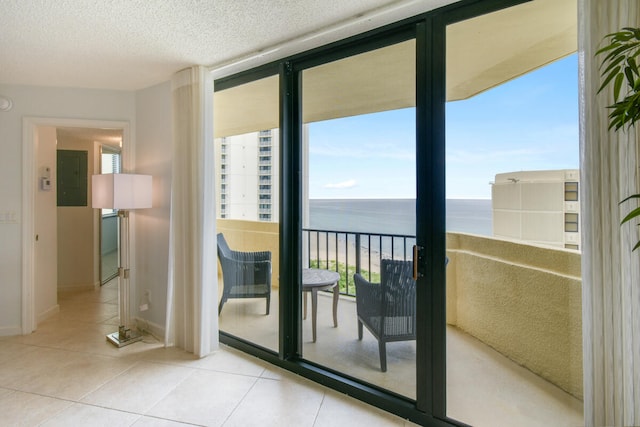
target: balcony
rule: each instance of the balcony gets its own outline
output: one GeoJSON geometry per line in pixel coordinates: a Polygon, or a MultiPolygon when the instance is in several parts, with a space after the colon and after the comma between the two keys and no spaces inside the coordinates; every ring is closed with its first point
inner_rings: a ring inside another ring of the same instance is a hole
{"type": "MultiPolygon", "coordinates": [[[[582,426],[582,367],[580,254],[573,251],[548,248],[460,233],[447,233],[447,347],[448,415],[477,426],[548,425],[582,426]]],[[[319,297],[317,343],[311,341],[311,319],[303,320],[303,356],[309,360],[410,397],[415,394],[415,342],[390,343],[387,348],[389,370],[384,374],[379,368],[377,341],[365,330],[363,341],[358,341],[355,302],[352,279],[346,281],[338,306],[338,327],[334,329],[331,316],[331,293],[319,297]]],[[[273,255],[273,294],[270,315],[264,317],[264,300],[232,300],[219,317],[221,329],[274,350],[278,344],[278,225],[220,220],[217,227],[232,243],[235,237],[247,244],[246,250],[271,250],[273,255]]],[[[409,257],[413,237],[307,230],[303,234],[305,259],[324,267],[343,263],[349,277],[357,268],[375,274],[382,248],[393,252],[395,258],[402,259],[409,257]],[[361,251],[353,250],[358,240],[361,251]]]]}

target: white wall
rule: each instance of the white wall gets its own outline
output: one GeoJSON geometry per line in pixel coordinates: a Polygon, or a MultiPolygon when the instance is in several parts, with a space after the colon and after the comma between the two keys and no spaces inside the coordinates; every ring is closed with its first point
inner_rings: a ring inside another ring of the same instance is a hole
{"type": "Polygon", "coordinates": [[[171,83],[167,82],[136,92],[136,173],[153,175],[153,208],[133,212],[135,224],[135,264],[131,274],[136,284],[131,296],[133,316],[146,320],[148,329],[157,336],[163,336],[165,323],[168,271],[168,255],[171,181],[173,151],[172,100],[171,83]],[[150,291],[149,311],[139,312],[139,306],[146,290],[150,291]]]}
{"type": "Polygon", "coordinates": [[[59,307],[57,303],[57,278],[58,274],[57,261],[57,199],[56,184],[57,180],[56,167],[56,128],[51,126],[45,126],[39,128],[35,136],[37,140],[37,173],[38,177],[46,175],[45,168],[49,168],[50,184],[48,191],[38,187],[35,196],[35,208],[38,213],[35,218],[35,232],[38,237],[35,244],[35,256],[38,261],[38,267],[34,273],[35,305],[35,312],[38,322],[44,320],[59,311],[59,307]]]}
{"type": "Polygon", "coordinates": [[[0,139],[2,146],[2,156],[0,156],[0,243],[0,312],[0,335],[12,335],[21,333],[22,284],[22,194],[22,117],[41,117],[75,119],[107,120],[130,121],[134,130],[135,116],[135,96],[134,92],[64,88],[41,87],[0,84],[0,94],[13,99],[13,109],[8,112],[0,112],[0,139]]]}

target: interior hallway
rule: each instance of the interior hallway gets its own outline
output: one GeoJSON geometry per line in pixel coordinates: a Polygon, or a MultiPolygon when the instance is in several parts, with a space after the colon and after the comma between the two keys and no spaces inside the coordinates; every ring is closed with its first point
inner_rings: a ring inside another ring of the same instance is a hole
{"type": "Polygon", "coordinates": [[[29,336],[0,337],[0,425],[15,426],[176,426],[187,425],[210,426],[369,426],[411,426],[415,424],[406,421],[225,346],[205,359],[195,359],[192,355],[177,349],[166,349],[154,337],[147,336],[144,341],[119,349],[106,342],[105,335],[118,329],[117,281],[113,280],[97,291],[66,292],[59,294],[60,313],[39,325],[38,330],[29,336]]]}

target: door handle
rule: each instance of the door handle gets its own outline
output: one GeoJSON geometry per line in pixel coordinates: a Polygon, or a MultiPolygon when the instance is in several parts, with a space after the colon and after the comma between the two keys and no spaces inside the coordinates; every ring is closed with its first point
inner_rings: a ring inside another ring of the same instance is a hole
{"type": "Polygon", "coordinates": [[[419,280],[417,279],[423,275],[419,273],[419,262],[421,261],[422,257],[422,253],[421,253],[424,248],[420,246],[414,244],[413,249],[413,279],[415,280],[419,280]]]}

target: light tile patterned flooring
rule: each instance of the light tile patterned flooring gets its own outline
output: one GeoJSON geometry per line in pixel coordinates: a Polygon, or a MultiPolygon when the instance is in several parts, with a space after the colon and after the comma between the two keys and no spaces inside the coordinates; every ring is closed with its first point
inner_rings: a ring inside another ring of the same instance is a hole
{"type": "Polygon", "coordinates": [[[151,337],[145,337],[145,341],[119,349],[106,342],[105,335],[117,329],[117,289],[114,281],[97,290],[59,294],[60,313],[39,325],[37,331],[30,335],[0,338],[0,426],[169,426],[192,425],[215,426],[372,426],[409,426],[413,424],[227,347],[203,359],[195,359],[192,355],[177,349],[167,349],[151,337]]]}

